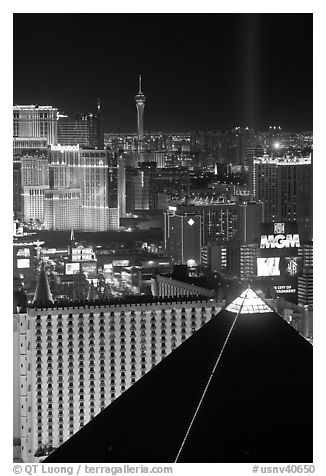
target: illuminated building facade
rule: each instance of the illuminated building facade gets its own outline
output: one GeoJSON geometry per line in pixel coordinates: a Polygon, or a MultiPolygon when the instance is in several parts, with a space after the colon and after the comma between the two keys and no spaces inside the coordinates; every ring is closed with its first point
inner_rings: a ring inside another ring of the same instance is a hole
{"type": "Polygon", "coordinates": [[[45,191],[49,189],[49,185],[41,185],[37,186],[23,186],[23,213],[24,221],[27,222],[31,221],[38,220],[43,223],[44,219],[44,201],[45,191]]]}
{"type": "Polygon", "coordinates": [[[227,266],[227,249],[225,245],[220,244],[215,241],[209,241],[206,245],[202,246],[201,251],[201,264],[205,267],[211,272],[215,273],[217,272],[221,274],[225,273],[227,266]]]}
{"type": "Polygon", "coordinates": [[[264,204],[264,220],[269,223],[278,221],[297,222],[302,241],[310,241],[312,238],[312,168],[311,157],[276,157],[264,155],[265,156],[253,159],[253,192],[257,200],[261,200],[264,204]]]}
{"type": "Polygon", "coordinates": [[[30,186],[49,185],[49,169],[47,157],[44,155],[32,155],[28,154],[21,157],[21,174],[22,186],[30,186]]]}
{"type": "Polygon", "coordinates": [[[13,148],[14,156],[27,154],[33,152],[37,150],[42,151],[46,153],[48,145],[46,138],[25,138],[13,137],[13,148]]]}
{"type": "Polygon", "coordinates": [[[83,213],[83,230],[91,230],[104,231],[110,229],[117,229],[119,225],[118,200],[118,182],[117,161],[116,156],[104,151],[80,150],[80,184],[83,213]]]}
{"type": "Polygon", "coordinates": [[[58,131],[58,143],[62,145],[79,145],[80,147],[102,149],[104,148],[104,139],[102,119],[100,112],[100,108],[98,108],[98,114],[91,114],[93,113],[83,114],[75,113],[64,115],[66,114],[58,114],[58,123],[57,127],[58,131]]]}
{"type": "Polygon", "coordinates": [[[17,220],[22,218],[22,191],[21,168],[21,162],[20,157],[14,156],[13,163],[13,208],[14,216],[17,220]]]}
{"type": "Polygon", "coordinates": [[[236,202],[208,204],[203,201],[203,204],[198,203],[197,204],[184,207],[186,212],[199,214],[202,218],[201,222],[202,228],[202,239],[203,245],[206,245],[208,241],[213,240],[220,242],[226,242],[238,238],[239,231],[238,222],[238,208],[236,202]]]}
{"type": "Polygon", "coordinates": [[[152,172],[151,179],[151,203],[155,209],[159,207],[159,197],[165,194],[171,199],[189,197],[190,189],[190,180],[188,168],[177,167],[179,168],[158,168],[152,172]]]}
{"type": "Polygon", "coordinates": [[[263,204],[260,202],[247,202],[240,204],[236,202],[224,201],[207,202],[204,200],[197,200],[191,205],[179,206],[177,211],[182,210],[186,212],[200,214],[202,218],[202,241],[204,246],[210,241],[216,241],[220,243],[224,243],[232,241],[237,241],[242,243],[246,242],[250,242],[257,238],[259,234],[260,226],[263,220],[263,204]]]}
{"type": "Polygon", "coordinates": [[[13,137],[21,139],[34,139],[39,140],[46,139],[48,146],[57,144],[57,120],[58,110],[50,106],[26,105],[17,105],[13,107],[13,137]]]}
{"type": "Polygon", "coordinates": [[[25,222],[32,220],[37,220],[44,221],[44,196],[45,192],[49,187],[49,170],[47,158],[41,154],[40,156],[34,155],[25,155],[20,158],[21,166],[21,178],[22,194],[23,216],[25,222]]]}
{"type": "Polygon", "coordinates": [[[298,256],[302,258],[302,263],[303,267],[302,274],[298,278],[298,304],[305,307],[309,310],[313,310],[313,243],[311,242],[302,245],[298,250],[298,256]]]}
{"type": "Polygon", "coordinates": [[[302,306],[307,306],[308,310],[313,310],[313,268],[304,268],[302,274],[298,278],[298,304],[302,306]]]}
{"type": "Polygon", "coordinates": [[[119,215],[119,219],[125,217],[126,213],[126,170],[125,159],[123,155],[119,155],[117,162],[118,185],[118,201],[119,215]]]}
{"type": "Polygon", "coordinates": [[[220,311],[223,302],[201,298],[189,297],[177,299],[141,299],[132,301],[82,304],[77,302],[73,305],[60,307],[60,304],[36,305],[21,314],[16,315],[18,334],[19,364],[19,400],[20,432],[22,457],[25,462],[35,461],[34,455],[38,448],[47,445],[58,447],[81,428],[134,383],[220,311]]]}
{"type": "Polygon", "coordinates": [[[184,197],[189,193],[189,175],[187,171],[182,169],[164,169],[156,168],[154,163],[143,162],[139,168],[126,167],[126,208],[128,212],[135,210],[166,209],[166,203],[169,199],[173,199],[184,197]]]}
{"type": "Polygon", "coordinates": [[[103,150],[85,149],[80,149],[78,145],[74,146],[59,146],[51,147],[50,162],[50,190],[62,191],[62,193],[47,194],[49,215],[47,219],[47,228],[55,223],[67,224],[67,229],[71,229],[72,223],[79,220],[79,226],[72,226],[74,228],[86,231],[103,231],[111,229],[117,229],[119,225],[118,193],[119,193],[117,157],[115,153],[103,150]],[[55,219],[51,217],[54,212],[56,205],[48,203],[52,200],[59,200],[57,211],[65,216],[61,217],[57,215],[55,219]],[[69,200],[72,205],[70,219],[69,216],[69,200]],[[78,217],[78,211],[80,207],[80,219],[78,217]],[[80,199],[80,206],[77,203],[80,199]]]}
{"type": "MultiPolygon", "coordinates": [[[[258,239],[263,218],[263,204],[259,202],[248,202],[239,204],[235,202],[222,202],[208,203],[204,201],[196,201],[193,205],[169,206],[169,210],[165,214],[165,249],[176,263],[186,263],[190,257],[186,258],[182,254],[184,249],[197,247],[200,234],[200,243],[199,258],[194,258],[197,264],[201,263],[212,271],[217,272],[228,273],[230,277],[239,275],[240,257],[240,244],[250,243],[258,239]],[[182,217],[192,213],[197,216],[197,222],[201,232],[194,229],[190,233],[196,233],[196,238],[190,238],[187,221],[182,228],[182,217]],[[179,215],[178,219],[172,218],[179,215]]],[[[193,250],[189,253],[198,255],[193,250]]]]}
{"type": "Polygon", "coordinates": [[[200,264],[201,256],[202,236],[201,227],[201,218],[200,214],[184,213],[180,213],[175,210],[170,210],[164,213],[164,246],[168,254],[176,264],[187,264],[190,266],[197,266],[200,264]]]}
{"type": "Polygon", "coordinates": [[[148,210],[153,207],[150,206],[151,188],[151,179],[149,170],[143,169],[129,169],[126,174],[126,209],[128,213],[134,210],[148,210]]]}
{"type": "Polygon", "coordinates": [[[82,225],[82,214],[80,189],[72,189],[74,188],[66,189],[63,188],[58,190],[51,189],[44,192],[44,225],[46,230],[58,230],[81,229],[82,225]]]}
{"type": "Polygon", "coordinates": [[[257,242],[259,238],[261,225],[264,221],[264,203],[260,201],[249,201],[238,204],[239,224],[239,241],[242,243],[250,243],[257,242]]]}
{"type": "Polygon", "coordinates": [[[165,166],[165,156],[166,156],[165,152],[157,151],[155,152],[154,153],[154,157],[153,159],[156,164],[157,164],[157,168],[164,168],[165,166]]]}
{"type": "Polygon", "coordinates": [[[245,244],[240,247],[240,279],[244,280],[249,281],[256,278],[257,274],[257,258],[258,244],[253,243],[251,244],[245,244]]]}

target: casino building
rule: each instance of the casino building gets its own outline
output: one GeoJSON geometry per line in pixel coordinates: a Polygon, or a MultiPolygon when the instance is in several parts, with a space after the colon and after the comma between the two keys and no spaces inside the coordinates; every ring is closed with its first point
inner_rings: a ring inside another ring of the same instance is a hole
{"type": "Polygon", "coordinates": [[[263,300],[251,288],[247,288],[221,311],[121,396],[46,459],[44,463],[112,463],[116,462],[133,463],[141,462],[154,463],[242,463],[290,462],[313,463],[313,386],[312,345],[295,330],[263,300]]]}
{"type": "Polygon", "coordinates": [[[44,221],[46,230],[68,230],[72,228],[85,231],[104,231],[119,228],[119,213],[118,196],[123,193],[122,182],[123,175],[120,170],[118,178],[118,166],[115,154],[105,150],[81,149],[78,145],[70,146],[51,146],[49,165],[49,176],[50,190],[45,193],[44,221]]]}
{"type": "Polygon", "coordinates": [[[53,302],[45,272],[42,267],[32,306],[27,309],[18,309],[14,314],[16,347],[19,351],[19,390],[19,408],[15,409],[19,417],[22,458],[25,462],[36,461],[46,446],[58,447],[169,354],[219,312],[222,306],[222,301],[201,297],[160,298],[140,297],[127,300],[72,302],[66,304],[53,302]]]}

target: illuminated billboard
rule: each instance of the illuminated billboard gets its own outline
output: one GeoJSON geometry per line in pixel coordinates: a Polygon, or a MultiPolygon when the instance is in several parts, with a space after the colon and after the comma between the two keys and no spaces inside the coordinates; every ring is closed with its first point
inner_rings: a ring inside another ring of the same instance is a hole
{"type": "Polygon", "coordinates": [[[28,248],[21,248],[19,249],[18,249],[17,253],[17,257],[21,257],[28,258],[30,257],[30,249],[28,248]]]}
{"type": "Polygon", "coordinates": [[[257,258],[257,276],[265,277],[270,276],[280,276],[280,266],[279,268],[280,261],[280,257],[269,257],[265,258],[257,258]]]}
{"type": "Polygon", "coordinates": [[[66,263],[65,266],[65,274],[67,275],[71,275],[79,272],[80,268],[80,264],[78,263],[66,263]]]}
{"type": "Polygon", "coordinates": [[[48,255],[55,254],[57,252],[56,248],[43,248],[43,252],[42,253],[44,257],[44,255],[48,255]]]}
{"type": "Polygon", "coordinates": [[[282,266],[282,271],[285,275],[294,277],[298,275],[302,269],[302,258],[300,257],[286,257],[281,261],[283,261],[282,266]]]}
{"type": "Polygon", "coordinates": [[[87,263],[81,263],[81,268],[83,273],[84,272],[87,276],[88,277],[96,276],[97,274],[97,264],[93,262],[89,262],[87,263]]]}
{"type": "Polygon", "coordinates": [[[80,246],[76,248],[72,248],[72,261],[76,262],[77,261],[94,261],[95,259],[95,254],[92,248],[91,247],[85,248],[81,246],[80,246]]]}
{"type": "Polygon", "coordinates": [[[129,260],[113,260],[113,266],[122,267],[130,266],[129,265],[129,260]]]}
{"type": "Polygon", "coordinates": [[[17,268],[22,269],[30,268],[30,259],[23,258],[25,259],[17,259],[17,268]]]}

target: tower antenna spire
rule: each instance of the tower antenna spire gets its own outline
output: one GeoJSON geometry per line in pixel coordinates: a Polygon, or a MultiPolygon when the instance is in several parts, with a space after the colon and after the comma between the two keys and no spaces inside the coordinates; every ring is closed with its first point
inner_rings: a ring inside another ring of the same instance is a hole
{"type": "Polygon", "coordinates": [[[141,88],[141,80],[142,82],[141,73],[139,76],[139,94],[141,94],[142,93],[141,88]]]}

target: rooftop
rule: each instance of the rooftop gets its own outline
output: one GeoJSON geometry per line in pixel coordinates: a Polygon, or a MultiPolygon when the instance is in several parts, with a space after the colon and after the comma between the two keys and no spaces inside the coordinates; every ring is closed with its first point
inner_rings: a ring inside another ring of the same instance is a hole
{"type": "Polygon", "coordinates": [[[277,157],[266,155],[265,155],[261,157],[255,157],[254,160],[254,164],[273,164],[282,166],[293,165],[307,165],[311,164],[311,155],[306,157],[302,157],[290,156],[277,157]]]}
{"type": "Polygon", "coordinates": [[[56,108],[52,106],[48,106],[30,105],[14,105],[13,108],[15,110],[29,110],[33,109],[44,110],[52,110],[57,111],[57,108],[56,108]]]}
{"type": "Polygon", "coordinates": [[[192,302],[214,302],[214,300],[209,298],[206,296],[202,296],[194,295],[196,296],[164,297],[155,297],[148,295],[143,296],[127,296],[123,298],[115,298],[103,300],[103,299],[92,300],[60,301],[55,301],[51,303],[36,302],[29,306],[30,308],[37,309],[53,309],[76,308],[86,308],[95,307],[136,305],[167,304],[174,303],[176,304],[192,302]]]}

